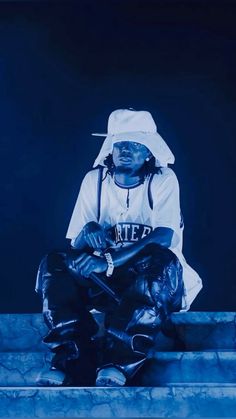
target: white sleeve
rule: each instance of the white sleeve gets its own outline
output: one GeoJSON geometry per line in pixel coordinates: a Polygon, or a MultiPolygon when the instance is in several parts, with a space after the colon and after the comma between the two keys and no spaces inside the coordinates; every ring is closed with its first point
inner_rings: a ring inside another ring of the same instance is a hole
{"type": "Polygon", "coordinates": [[[66,235],[66,238],[72,239],[72,244],[81,231],[85,224],[91,221],[97,221],[97,188],[98,170],[92,170],[86,174],[82,182],[78,196],[72,215],[66,235]]]}
{"type": "Polygon", "coordinates": [[[181,226],[181,215],[179,193],[179,186],[177,178],[174,172],[169,168],[165,168],[167,169],[162,169],[163,173],[155,176],[154,175],[153,184],[151,187],[153,199],[153,227],[167,227],[172,229],[179,237],[181,226]]]}

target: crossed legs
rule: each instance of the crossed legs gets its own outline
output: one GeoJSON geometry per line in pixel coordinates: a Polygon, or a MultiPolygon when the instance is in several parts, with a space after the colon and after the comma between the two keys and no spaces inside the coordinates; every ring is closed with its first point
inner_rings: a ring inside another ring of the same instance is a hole
{"type": "Polygon", "coordinates": [[[52,368],[74,375],[71,383],[77,383],[76,374],[84,374],[88,383],[94,380],[96,367],[98,371],[97,385],[103,385],[108,375],[101,372],[107,372],[112,368],[121,373],[125,377],[124,381],[131,378],[145,362],[152,347],[156,336],[162,325],[171,312],[180,310],[183,290],[182,273],[182,268],[176,256],[169,250],[156,245],[150,245],[128,263],[117,269],[110,282],[110,286],[120,295],[122,301],[119,305],[98,289],[94,288],[92,282],[85,278],[76,278],[68,271],[65,260],[66,252],[55,252],[46,256],[41,263],[38,278],[38,288],[41,294],[43,302],[43,313],[45,321],[49,328],[49,333],[43,340],[55,354],[52,363],[52,368]],[[100,355],[94,358],[94,354],[99,348],[96,348],[93,338],[98,329],[97,325],[90,311],[93,307],[105,312],[105,335],[100,346],[100,355]]]}

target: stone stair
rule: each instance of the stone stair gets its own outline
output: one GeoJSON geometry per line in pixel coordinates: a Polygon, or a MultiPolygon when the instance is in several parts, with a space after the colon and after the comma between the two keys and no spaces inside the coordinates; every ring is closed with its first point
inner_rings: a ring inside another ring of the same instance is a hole
{"type": "Polygon", "coordinates": [[[174,313],[164,331],[158,337],[155,348],[146,366],[137,376],[131,387],[117,388],[74,387],[35,387],[35,381],[39,371],[49,364],[51,355],[41,340],[47,331],[40,314],[0,314],[0,418],[96,418],[110,418],[114,417],[133,418],[203,418],[221,417],[236,418],[236,312],[188,312],[186,313],[174,313]]]}

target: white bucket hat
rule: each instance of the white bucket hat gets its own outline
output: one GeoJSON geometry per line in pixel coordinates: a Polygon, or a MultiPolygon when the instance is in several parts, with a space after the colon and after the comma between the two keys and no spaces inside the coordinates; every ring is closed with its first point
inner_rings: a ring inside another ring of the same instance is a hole
{"type": "Polygon", "coordinates": [[[160,135],[158,134],[156,125],[150,113],[146,111],[138,111],[127,109],[120,109],[112,112],[109,117],[108,122],[108,133],[93,133],[94,136],[106,136],[105,140],[95,161],[93,167],[100,165],[104,165],[104,161],[107,156],[112,153],[113,146],[116,142],[125,141],[137,142],[146,146],[155,158],[157,167],[161,166],[164,167],[169,164],[173,164],[175,159],[173,154],[166,143],[160,135]]]}

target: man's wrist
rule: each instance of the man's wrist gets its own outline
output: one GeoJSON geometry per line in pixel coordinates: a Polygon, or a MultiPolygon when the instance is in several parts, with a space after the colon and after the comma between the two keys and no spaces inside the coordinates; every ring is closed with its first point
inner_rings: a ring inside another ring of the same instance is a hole
{"type": "Polygon", "coordinates": [[[104,256],[106,260],[108,267],[107,266],[106,276],[108,277],[112,276],[114,269],[114,264],[112,256],[110,252],[106,252],[105,254],[104,252],[104,256]]]}

